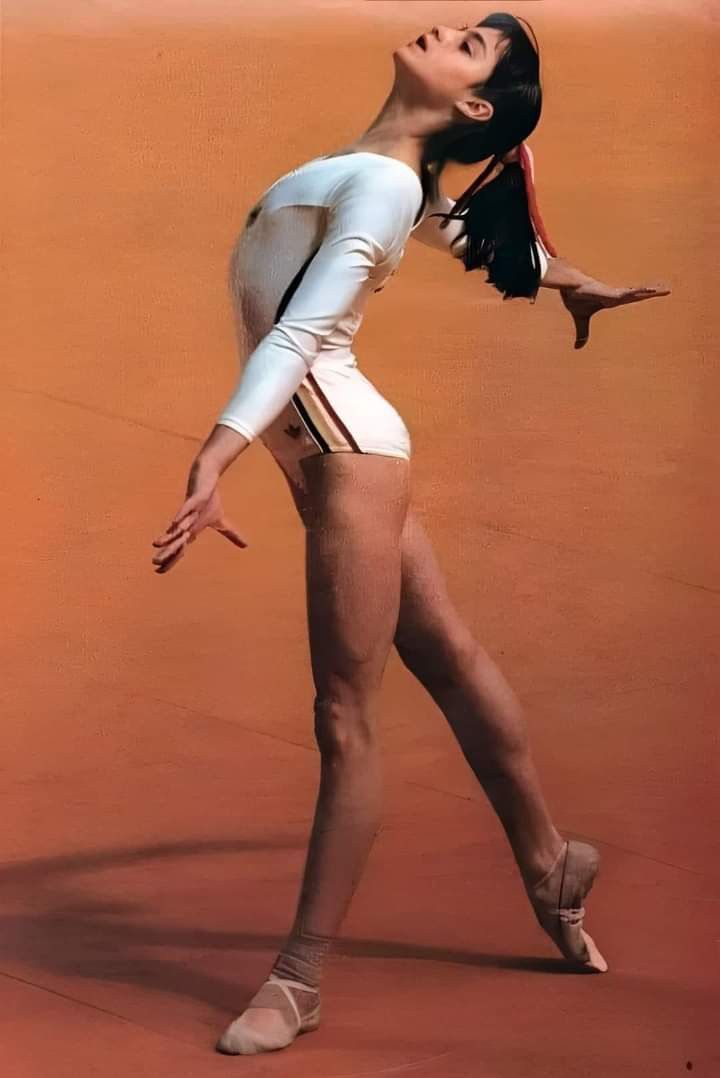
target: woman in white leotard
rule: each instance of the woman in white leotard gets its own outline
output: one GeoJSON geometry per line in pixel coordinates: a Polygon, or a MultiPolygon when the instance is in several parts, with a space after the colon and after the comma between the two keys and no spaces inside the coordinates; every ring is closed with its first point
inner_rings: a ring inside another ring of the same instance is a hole
{"type": "Polygon", "coordinates": [[[378,700],[383,671],[392,645],[437,703],[505,829],[535,916],[568,960],[578,967],[602,972],[608,965],[583,927],[584,901],[598,869],[598,851],[588,844],[562,838],[552,823],[531,758],[524,717],[510,686],[454,609],[425,530],[409,505],[410,435],[400,415],[360,371],[352,344],[367,302],[395,273],[410,237],[461,258],[467,270],[481,267],[504,297],[535,296],[540,286],[558,289],[575,323],[577,348],[586,342],[590,317],[599,309],[664,294],[663,288],[610,288],[557,258],[537,212],[527,138],[539,121],[541,104],[538,48],[520,19],[496,13],[472,28],[437,27],[394,52],[395,81],[377,120],[352,146],[296,167],[273,183],[252,209],[232,253],[230,279],[243,368],[239,382],[192,465],[184,502],[165,533],[154,541],[156,572],[168,572],[205,527],[212,527],[241,548],[246,542],[222,511],[217,481],[230,464],[257,438],[282,468],[305,530],[308,622],[315,695],[313,721],[321,758],[320,788],[296,916],[267,980],[217,1044],[221,1052],[247,1054],[284,1047],[319,1024],[319,984],[324,959],[345,915],[379,825],[380,779],[377,732],[378,700]],[[456,202],[440,191],[439,176],[447,161],[470,162],[491,162],[456,202]]]}
{"type": "MultiPolygon", "coordinates": [[[[399,265],[408,239],[429,222],[422,184],[415,170],[400,159],[373,152],[354,151],[314,159],[277,179],[251,211],[231,258],[230,280],[241,354],[249,355],[240,383],[217,421],[251,440],[258,437],[277,460],[297,494],[305,487],[301,461],[318,453],[366,453],[410,460],[411,436],[400,415],[361,372],[352,345],[369,297],[382,290],[399,265]]],[[[441,240],[447,250],[455,240],[454,254],[462,254],[461,226],[453,221],[441,240]]],[[[543,273],[548,261],[540,240],[535,241],[543,273]]]]}

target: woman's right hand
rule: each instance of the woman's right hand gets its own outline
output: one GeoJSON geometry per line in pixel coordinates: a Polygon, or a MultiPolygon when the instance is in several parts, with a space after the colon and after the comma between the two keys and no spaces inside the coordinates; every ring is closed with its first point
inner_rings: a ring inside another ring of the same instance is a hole
{"type": "Polygon", "coordinates": [[[211,527],[237,546],[244,548],[248,546],[247,542],[227,519],[222,506],[218,488],[219,472],[216,467],[203,462],[202,458],[197,458],[191,469],[186,492],[186,499],[163,534],[153,541],[153,546],[161,548],[151,561],[159,567],[154,571],[161,573],[167,572],[183,555],[188,544],[193,542],[205,527],[211,527]]]}

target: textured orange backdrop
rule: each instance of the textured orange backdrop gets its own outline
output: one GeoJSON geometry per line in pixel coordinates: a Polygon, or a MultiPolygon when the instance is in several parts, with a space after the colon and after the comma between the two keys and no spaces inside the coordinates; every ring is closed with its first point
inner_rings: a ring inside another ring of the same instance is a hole
{"type": "MultiPolygon", "coordinates": [[[[557,826],[601,844],[607,882],[596,890],[594,933],[619,972],[598,985],[524,974],[487,956],[544,954],[497,823],[436,711],[394,656],[388,667],[382,735],[387,759],[387,820],[346,925],[347,970],[374,993],[350,1021],[347,984],[335,973],[334,1039],[302,1046],[308,1075],[347,1074],[418,1061],[417,1075],[473,1075],[451,1054],[480,1035],[489,1075],[552,1075],[680,1074],[689,1060],[709,1061],[706,950],[715,935],[711,879],[717,872],[717,657],[720,560],[718,499],[718,6],[708,3],[459,3],[184,0],[6,0],[3,12],[3,543],[5,750],[3,856],[12,921],[0,963],[10,1007],[16,1075],[90,1075],[102,1049],[104,1074],[189,1074],[226,1066],[208,1048],[244,989],[251,990],[293,909],[317,782],[303,593],[303,538],[279,471],[259,443],[222,477],[224,504],[251,546],[243,552],[207,532],[168,576],[152,573],[150,544],[182,502],[188,467],[238,377],[225,275],[231,245],[253,201],[283,171],[359,137],[392,85],[392,50],[435,23],[477,21],[497,6],[531,19],[542,48],[545,113],[533,138],[541,212],[561,255],[616,285],[667,280],[671,297],[597,315],[586,349],[573,351],[571,324],[555,293],[504,303],[479,274],[413,242],[391,286],[372,300],[355,344],[361,367],[403,414],[414,439],[414,493],[461,610],[520,695],[557,826]],[[563,1005],[580,1045],[605,1022],[592,1069],[551,1062],[563,1005]],[[409,986],[415,994],[411,1036],[404,1046],[392,1013],[409,986]],[[132,1020],[130,1027],[87,1009],[91,1005],[132,1020]],[[435,963],[416,961],[420,945],[437,949],[435,963]],[[38,1020],[63,1040],[34,1036],[38,1020]],[[519,1011],[533,1016],[519,1032],[512,1024],[519,1011]],[[80,1007],[31,986],[63,992],[80,1007]]],[[[475,170],[448,169],[449,193],[461,192],[475,170]]]]}

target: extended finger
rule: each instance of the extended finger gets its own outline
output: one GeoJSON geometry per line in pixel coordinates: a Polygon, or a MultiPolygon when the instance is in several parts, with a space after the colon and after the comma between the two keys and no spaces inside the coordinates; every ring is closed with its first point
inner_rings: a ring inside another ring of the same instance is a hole
{"type": "Polygon", "coordinates": [[[182,523],[177,525],[173,523],[169,524],[167,531],[153,541],[153,546],[161,546],[175,540],[179,535],[183,535],[192,527],[196,520],[198,515],[198,510],[193,510],[190,515],[186,516],[182,523]]]}
{"type": "Polygon", "coordinates": [[[157,555],[152,560],[153,564],[162,567],[173,561],[177,557],[178,553],[185,549],[186,543],[183,541],[157,555]]]}
{"type": "Polygon", "coordinates": [[[154,570],[156,574],[161,574],[165,573],[176,564],[176,562],[182,558],[184,554],[184,547],[182,547],[174,554],[169,558],[160,566],[154,570]]]}
{"type": "Polygon", "coordinates": [[[590,315],[573,314],[573,319],[575,327],[576,338],[574,344],[576,350],[582,348],[587,342],[589,338],[589,329],[590,315]]]}
{"type": "Polygon", "coordinates": [[[163,565],[186,545],[186,536],[183,534],[165,547],[164,549],[153,556],[152,560],[153,564],[159,565],[163,565]]]}
{"type": "Polygon", "coordinates": [[[656,298],[670,294],[668,290],[659,290],[651,288],[633,288],[625,291],[622,297],[623,302],[627,303],[640,301],[651,298],[656,298]]]}
{"type": "Polygon", "coordinates": [[[217,526],[217,531],[236,545],[242,548],[246,548],[249,544],[235,529],[232,525],[226,523],[221,525],[217,526]]]}

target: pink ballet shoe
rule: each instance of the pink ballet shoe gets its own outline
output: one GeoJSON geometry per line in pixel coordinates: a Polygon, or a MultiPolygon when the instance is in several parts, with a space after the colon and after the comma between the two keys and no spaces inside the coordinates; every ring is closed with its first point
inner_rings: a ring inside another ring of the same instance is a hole
{"type": "Polygon", "coordinates": [[[289,1045],[299,1035],[319,1028],[320,1006],[319,993],[314,989],[300,982],[279,977],[272,973],[252,999],[243,1013],[228,1026],[215,1047],[224,1054],[245,1055],[281,1049],[289,1045]],[[277,1019],[264,1031],[253,1029],[246,1020],[245,1016],[252,1008],[266,1008],[277,1012],[277,1019]],[[301,990],[318,996],[318,1002],[305,1016],[301,1015],[291,989],[301,990]]]}
{"type": "Polygon", "coordinates": [[[598,972],[607,972],[608,965],[592,938],[582,927],[585,911],[582,901],[590,891],[598,872],[600,857],[598,850],[589,844],[575,840],[566,840],[555,862],[542,879],[531,885],[525,884],[525,888],[539,923],[569,961],[598,972]]]}

